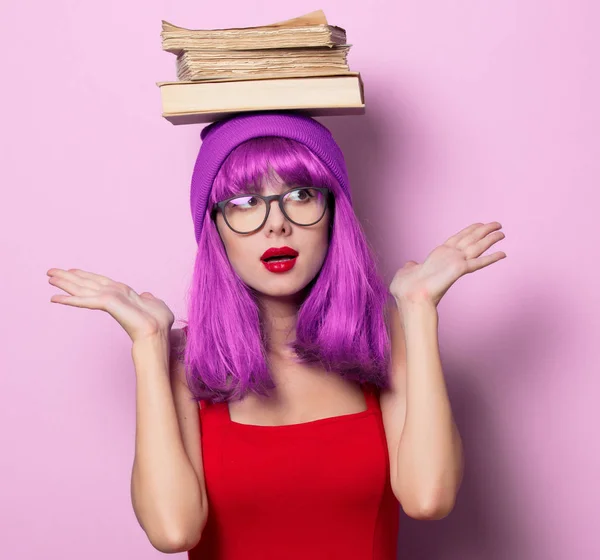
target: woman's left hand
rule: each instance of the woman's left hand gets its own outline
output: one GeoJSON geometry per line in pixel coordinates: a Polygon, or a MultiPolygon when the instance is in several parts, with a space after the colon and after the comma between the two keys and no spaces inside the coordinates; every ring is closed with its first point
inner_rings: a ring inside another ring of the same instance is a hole
{"type": "Polygon", "coordinates": [[[476,223],[471,225],[452,236],[444,243],[433,250],[422,265],[410,260],[400,269],[396,273],[389,287],[390,292],[399,303],[406,301],[424,300],[429,301],[436,306],[450,287],[462,276],[488,266],[506,257],[505,252],[497,252],[490,255],[480,256],[491,246],[505,237],[504,233],[498,230],[503,226],[498,222],[492,222],[488,224],[476,223]]]}

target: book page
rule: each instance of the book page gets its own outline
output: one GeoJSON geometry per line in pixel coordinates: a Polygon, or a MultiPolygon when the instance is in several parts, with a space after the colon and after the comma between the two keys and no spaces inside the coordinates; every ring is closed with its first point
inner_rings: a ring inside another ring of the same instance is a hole
{"type": "Polygon", "coordinates": [[[316,25],[327,25],[327,21],[323,10],[317,10],[307,14],[272,24],[251,27],[233,28],[203,29],[189,29],[177,26],[174,25],[162,19],[162,27],[163,31],[215,31],[238,30],[248,29],[277,28],[283,27],[288,28],[316,25]]]}

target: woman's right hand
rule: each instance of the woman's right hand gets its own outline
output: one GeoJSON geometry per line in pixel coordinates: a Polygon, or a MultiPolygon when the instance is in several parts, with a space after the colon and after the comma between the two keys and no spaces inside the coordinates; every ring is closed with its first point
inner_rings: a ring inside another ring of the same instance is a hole
{"type": "Polygon", "coordinates": [[[52,268],[47,271],[50,283],[72,295],[55,294],[51,297],[50,302],[91,309],[97,309],[108,312],[123,328],[134,342],[159,333],[168,334],[174,321],[174,315],[163,300],[157,298],[148,292],[136,293],[131,287],[101,275],[77,269],[64,270],[57,268],[52,268]]]}

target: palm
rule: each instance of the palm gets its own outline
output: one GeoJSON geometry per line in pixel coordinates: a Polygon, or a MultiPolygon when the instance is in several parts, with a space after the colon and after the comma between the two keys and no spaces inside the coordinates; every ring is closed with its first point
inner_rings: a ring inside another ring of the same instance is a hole
{"type": "Polygon", "coordinates": [[[174,320],[174,315],[165,303],[148,292],[139,294],[126,284],[115,281],[105,276],[77,269],[65,270],[54,268],[48,271],[49,283],[62,289],[71,295],[56,294],[51,297],[52,302],[83,308],[102,310],[110,314],[124,329],[133,341],[161,331],[165,332],[169,330],[174,320]]]}
{"type": "Polygon", "coordinates": [[[104,293],[99,293],[100,297],[105,299],[108,312],[114,311],[116,315],[117,309],[119,314],[126,323],[133,325],[155,325],[157,328],[172,321],[173,315],[171,311],[162,300],[144,295],[137,294],[133,289],[126,285],[117,283],[116,287],[105,288],[104,293]]]}
{"type": "Polygon", "coordinates": [[[402,268],[397,281],[403,282],[403,289],[412,293],[418,292],[432,297],[437,293],[440,299],[455,281],[459,277],[467,272],[467,263],[463,254],[454,248],[442,245],[435,248],[428,256],[424,263],[406,269],[402,268]]]}
{"type": "Polygon", "coordinates": [[[398,299],[417,296],[428,298],[436,305],[454,282],[464,275],[485,267],[506,257],[506,253],[498,252],[491,255],[481,256],[491,245],[504,238],[504,233],[496,230],[502,227],[497,221],[489,224],[476,223],[469,226],[448,239],[445,243],[435,248],[428,256],[422,265],[410,260],[402,269],[398,270],[390,286],[390,292],[398,299]]]}

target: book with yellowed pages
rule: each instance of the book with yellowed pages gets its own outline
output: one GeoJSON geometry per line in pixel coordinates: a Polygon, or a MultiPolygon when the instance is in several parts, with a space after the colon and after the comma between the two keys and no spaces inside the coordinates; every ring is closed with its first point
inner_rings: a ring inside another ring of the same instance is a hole
{"type": "Polygon", "coordinates": [[[176,54],[180,54],[186,50],[198,49],[209,50],[242,50],[303,47],[329,47],[346,44],[346,31],[341,27],[329,25],[322,10],[317,10],[308,14],[272,24],[252,27],[217,29],[189,29],[177,26],[163,20],[161,33],[163,50],[176,54]]]}
{"type": "Polygon", "coordinates": [[[340,76],[289,78],[231,81],[192,81],[158,82],[161,94],[163,117],[175,125],[213,122],[233,113],[270,110],[298,110],[310,116],[346,115],[356,115],[365,113],[364,86],[359,72],[353,72],[340,76]]]}
{"type": "Polygon", "coordinates": [[[350,72],[347,57],[351,44],[331,47],[316,47],[285,49],[219,50],[187,50],[178,55],[176,62],[177,79],[184,81],[231,79],[239,80],[261,78],[324,76],[346,74],[350,72]]]}

